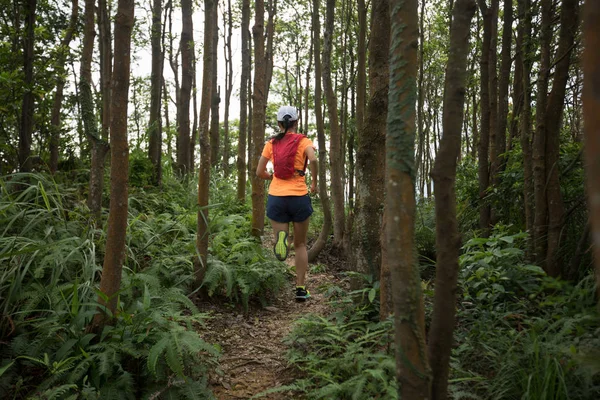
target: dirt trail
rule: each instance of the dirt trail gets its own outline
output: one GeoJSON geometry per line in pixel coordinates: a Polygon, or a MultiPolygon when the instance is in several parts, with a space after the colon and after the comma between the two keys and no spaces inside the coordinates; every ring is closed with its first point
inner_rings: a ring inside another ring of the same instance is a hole
{"type": "MultiPolygon", "coordinates": [[[[239,306],[234,307],[224,303],[204,303],[199,305],[202,311],[211,313],[212,317],[207,323],[207,327],[201,333],[206,342],[221,345],[220,368],[224,374],[211,376],[210,384],[216,398],[220,400],[247,399],[266,390],[284,385],[291,384],[298,375],[298,371],[287,365],[285,355],[288,349],[283,340],[293,327],[293,323],[304,314],[310,313],[326,315],[328,307],[319,287],[329,284],[340,284],[339,279],[331,273],[308,274],[307,285],[313,297],[308,301],[301,303],[295,301],[295,283],[290,281],[269,306],[263,308],[258,305],[251,306],[245,315],[239,306]]],[[[260,398],[269,400],[289,399],[292,392],[270,394],[260,398]]],[[[286,261],[293,266],[293,255],[286,261]]]]}

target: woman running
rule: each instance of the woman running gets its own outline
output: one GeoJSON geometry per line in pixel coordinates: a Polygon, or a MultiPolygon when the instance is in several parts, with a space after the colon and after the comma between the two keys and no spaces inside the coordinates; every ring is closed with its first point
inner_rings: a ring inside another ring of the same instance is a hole
{"type": "Polygon", "coordinates": [[[306,301],[311,295],[305,285],[305,278],[308,267],[308,260],[306,242],[310,216],[313,211],[305,180],[305,172],[308,160],[310,161],[311,183],[310,193],[315,193],[317,189],[318,166],[314,147],[312,141],[305,136],[297,133],[298,119],[296,108],[291,106],[282,106],[277,113],[277,119],[280,133],[268,141],[265,145],[255,175],[266,180],[271,180],[267,204],[267,215],[271,222],[276,240],[274,247],[275,256],[282,261],[288,257],[288,245],[289,223],[293,222],[296,277],[296,301],[306,301]],[[274,166],[274,174],[269,173],[265,167],[270,160],[274,166]]]}

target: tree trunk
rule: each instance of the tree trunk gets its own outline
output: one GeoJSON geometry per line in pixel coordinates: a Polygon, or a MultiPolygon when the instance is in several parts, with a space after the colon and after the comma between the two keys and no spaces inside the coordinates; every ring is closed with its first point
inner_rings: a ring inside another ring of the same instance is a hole
{"type": "Polygon", "coordinates": [[[457,0],[454,7],[450,36],[449,55],[445,79],[443,113],[443,136],[432,174],[435,187],[436,241],[437,252],[434,306],[429,336],[428,354],[433,376],[432,399],[443,400],[448,398],[449,361],[453,344],[453,334],[455,323],[457,283],[459,267],[460,237],[456,212],[456,199],[455,186],[457,162],[461,145],[461,130],[463,119],[470,26],[476,7],[475,0],[457,0]]]}
{"type": "Polygon", "coordinates": [[[552,0],[540,0],[541,13],[540,44],[540,63],[537,83],[536,114],[536,127],[532,147],[532,163],[533,171],[535,212],[534,217],[535,263],[545,269],[545,260],[547,244],[547,218],[546,175],[546,125],[545,112],[547,103],[550,62],[550,49],[552,38],[551,14],[552,0]]]}
{"type": "Polygon", "coordinates": [[[85,3],[83,44],[80,67],[80,80],[79,85],[81,112],[85,133],[92,145],[91,164],[87,204],[94,218],[98,223],[101,219],[103,186],[104,178],[104,161],[110,147],[106,141],[99,137],[94,108],[94,103],[91,88],[91,82],[92,78],[91,69],[91,65],[93,54],[95,32],[94,27],[94,16],[95,0],[86,0],[85,3]]]}
{"type": "Polygon", "coordinates": [[[210,125],[211,167],[219,166],[220,142],[219,117],[219,105],[221,100],[220,95],[220,88],[217,84],[217,76],[218,72],[217,59],[218,37],[218,3],[215,2],[211,19],[213,24],[213,28],[212,47],[211,45],[213,68],[214,76],[212,80],[211,99],[211,107],[210,116],[211,120],[210,125]]]}
{"type": "MultiPolygon", "coordinates": [[[[182,14],[182,31],[180,45],[182,68],[181,86],[178,107],[178,131],[177,154],[177,168],[180,176],[186,175],[190,170],[191,165],[190,154],[190,105],[193,76],[192,60],[194,52],[193,38],[192,5],[192,0],[181,0],[182,14]]],[[[205,41],[205,50],[208,45],[205,41]]]]}
{"type": "Polygon", "coordinates": [[[72,10],[69,25],[61,42],[59,52],[56,63],[57,79],[56,90],[53,102],[51,118],[50,159],[49,165],[51,174],[56,173],[58,167],[61,121],[61,109],[63,97],[63,93],[65,84],[65,71],[66,59],[69,53],[69,46],[76,29],[79,16],[79,9],[78,0],[72,0],[72,10]]]}
{"type": "Polygon", "coordinates": [[[548,239],[546,259],[546,272],[552,276],[558,276],[562,274],[559,252],[564,213],[564,205],[561,195],[559,176],[560,138],[560,131],[566,92],[566,85],[568,80],[571,55],[578,28],[578,0],[562,0],[561,7],[560,19],[561,25],[556,56],[557,60],[551,92],[548,98],[548,103],[545,111],[546,127],[546,175],[548,222],[548,239]]]}
{"type": "MultiPolygon", "coordinates": [[[[492,188],[496,181],[495,172],[493,168],[497,165],[499,154],[497,146],[498,140],[498,77],[497,62],[498,56],[497,52],[498,42],[498,26],[499,0],[491,0],[490,8],[491,16],[491,39],[488,59],[489,63],[488,67],[489,71],[489,108],[490,106],[489,135],[489,187],[492,188]]],[[[490,206],[490,227],[494,225],[497,221],[496,210],[490,206]]]]}
{"type": "Polygon", "coordinates": [[[33,71],[34,57],[35,25],[37,0],[26,0],[26,11],[25,34],[23,42],[23,55],[24,87],[25,87],[22,104],[21,115],[21,121],[19,135],[19,164],[21,172],[30,172],[32,169],[32,162],[30,158],[34,117],[33,71]]]}
{"type": "Polygon", "coordinates": [[[526,228],[530,236],[527,243],[526,257],[530,260],[534,252],[533,246],[535,242],[533,218],[534,217],[533,202],[534,193],[533,188],[532,150],[531,137],[531,75],[532,63],[531,56],[532,52],[531,33],[532,18],[531,11],[531,4],[530,0],[518,0],[518,12],[521,18],[518,29],[518,37],[521,38],[522,46],[517,45],[517,51],[521,54],[523,74],[522,72],[523,103],[523,107],[519,121],[520,129],[521,145],[523,153],[524,183],[524,207],[526,224],[526,228]]]}
{"type": "Polygon", "coordinates": [[[480,89],[481,107],[481,116],[480,133],[478,149],[478,165],[479,197],[480,201],[479,210],[479,224],[482,231],[482,236],[487,237],[489,233],[491,213],[490,207],[487,203],[486,198],[490,180],[489,169],[490,118],[491,113],[490,102],[490,83],[489,68],[490,62],[489,58],[491,50],[492,21],[493,13],[491,9],[487,7],[485,0],[478,0],[483,20],[483,35],[481,59],[480,65],[481,83],[480,89]]]}
{"type": "Polygon", "coordinates": [[[106,308],[95,315],[92,324],[96,331],[114,318],[117,308],[118,292],[120,288],[122,269],[125,259],[125,243],[127,227],[128,203],[128,164],[129,152],[127,136],[127,111],[130,75],[130,63],[131,35],[134,23],[135,0],[119,0],[114,26],[115,38],[115,54],[113,71],[110,136],[111,146],[111,176],[110,207],[108,221],[106,247],[100,286],[100,294],[98,302],[106,308]]]}
{"type": "MultiPolygon", "coordinates": [[[[253,34],[255,67],[253,91],[252,140],[252,154],[250,160],[252,166],[251,171],[256,171],[257,166],[264,142],[265,117],[266,99],[266,85],[267,65],[265,56],[264,39],[264,0],[255,0],[255,24],[252,30],[253,34]]],[[[252,192],[252,234],[257,237],[262,236],[264,227],[265,210],[264,197],[265,187],[263,179],[251,172],[252,192]]]]}
{"type": "Polygon", "coordinates": [[[150,93],[151,97],[150,112],[148,127],[149,146],[148,148],[149,158],[153,166],[153,171],[152,180],[154,185],[160,185],[162,178],[162,166],[161,162],[162,152],[162,138],[161,113],[161,92],[163,75],[162,66],[163,54],[161,44],[161,36],[162,30],[161,26],[162,0],[153,0],[151,37],[152,55],[151,84],[150,93]]]}
{"type": "Polygon", "coordinates": [[[207,266],[209,232],[208,228],[209,216],[208,210],[209,198],[209,189],[211,166],[211,148],[209,122],[212,92],[212,82],[216,73],[213,69],[214,64],[212,59],[213,53],[211,48],[213,44],[213,38],[215,26],[213,16],[214,10],[218,6],[215,0],[205,0],[204,44],[203,59],[203,72],[200,114],[200,165],[198,189],[198,206],[196,247],[199,258],[194,257],[196,285],[198,288],[203,281],[207,266]]]}
{"type": "Polygon", "coordinates": [[[389,104],[387,123],[386,162],[386,239],[387,255],[392,278],[395,330],[397,377],[399,384],[399,394],[402,399],[430,399],[431,386],[430,373],[426,355],[424,309],[419,272],[415,255],[414,230],[415,217],[414,164],[414,141],[416,130],[416,95],[418,28],[417,0],[390,0],[391,24],[389,104]]]}
{"type": "Polygon", "coordinates": [[[597,110],[600,110],[600,53],[596,50],[600,48],[600,34],[597,29],[600,24],[600,3],[592,0],[586,0],[583,17],[584,25],[583,32],[585,47],[583,57],[584,85],[583,92],[583,107],[585,130],[585,141],[586,177],[588,200],[588,205],[590,213],[591,235],[593,244],[597,295],[600,300],[600,182],[598,178],[600,174],[600,114],[597,110]]]}
{"type": "Polygon", "coordinates": [[[343,245],[345,221],[344,196],[342,172],[344,159],[341,144],[341,134],[338,116],[337,98],[334,89],[331,74],[331,66],[332,48],[334,29],[335,0],[327,0],[327,5],[326,20],[324,38],[323,61],[323,87],[325,91],[325,95],[329,120],[330,136],[330,168],[332,196],[334,207],[334,218],[333,222],[334,234],[333,246],[338,249],[341,249],[343,245]]]}
{"type": "MultiPolygon", "coordinates": [[[[360,139],[357,151],[357,191],[359,192],[354,220],[354,231],[352,235],[353,261],[353,269],[358,272],[371,275],[376,279],[380,277],[381,259],[381,225],[383,209],[385,188],[385,154],[382,150],[385,146],[385,138],[388,100],[389,78],[389,53],[390,35],[389,24],[375,23],[371,25],[371,34],[369,44],[369,83],[370,95],[362,132],[359,133],[360,139]]],[[[388,0],[374,0],[372,4],[371,21],[386,21],[390,18],[388,0]]],[[[380,285],[390,285],[389,281],[382,281],[380,285]]]]}
{"type": "Polygon", "coordinates": [[[229,159],[231,150],[229,134],[229,113],[231,94],[233,90],[233,75],[232,52],[232,45],[231,47],[233,25],[232,20],[231,0],[228,0],[227,5],[227,37],[226,35],[224,54],[226,65],[225,105],[224,118],[224,137],[223,162],[222,166],[224,173],[224,177],[228,179],[229,173],[229,159]]]}
{"type": "Polygon", "coordinates": [[[110,19],[109,15],[108,6],[106,0],[98,0],[98,20],[99,34],[100,66],[100,82],[102,90],[101,136],[104,141],[109,141],[109,133],[111,121],[111,107],[112,63],[112,52],[110,19]]]}
{"type": "Polygon", "coordinates": [[[248,98],[247,95],[248,82],[250,73],[249,34],[248,30],[250,14],[249,0],[242,0],[241,44],[242,50],[242,63],[240,93],[240,119],[238,135],[237,159],[236,163],[237,169],[237,198],[241,203],[245,203],[246,195],[246,147],[248,98]]]}
{"type": "MultiPolygon", "coordinates": [[[[418,87],[417,133],[417,140],[418,144],[417,149],[417,157],[416,162],[417,174],[417,178],[421,177],[425,173],[425,169],[423,161],[424,150],[429,144],[423,142],[425,141],[424,134],[424,104],[425,96],[423,88],[424,78],[424,26],[425,6],[426,0],[421,0],[421,8],[419,18],[419,64],[418,87]]],[[[424,196],[422,189],[418,194],[421,198],[424,196]]]]}
{"type": "MultiPolygon", "coordinates": [[[[500,181],[499,174],[504,170],[505,160],[503,155],[506,151],[506,134],[508,115],[508,99],[512,60],[511,54],[512,30],[513,19],[512,0],[504,0],[503,12],[504,16],[503,22],[502,43],[500,73],[498,85],[498,116],[495,149],[496,147],[497,155],[495,162],[492,166],[492,173],[493,185],[497,187],[500,181]]],[[[515,103],[513,107],[513,113],[515,112],[517,104],[515,103]]]]}
{"type": "Polygon", "coordinates": [[[197,68],[196,55],[194,54],[192,61],[193,74],[192,87],[192,100],[193,118],[191,134],[190,147],[190,171],[195,168],[195,154],[196,144],[198,141],[198,103],[197,99],[198,95],[197,84],[197,68]]]}
{"type": "MultiPolygon", "coordinates": [[[[265,78],[265,92],[264,96],[265,108],[268,97],[269,90],[273,72],[273,51],[275,27],[274,17],[275,17],[277,9],[277,0],[269,0],[268,7],[268,20],[266,28],[266,35],[267,43],[266,41],[265,60],[266,69],[265,78]]],[[[260,158],[260,155],[257,156],[260,158]]]]}
{"type": "Polygon", "coordinates": [[[314,98],[315,106],[315,113],[318,139],[319,173],[319,196],[323,213],[324,222],[317,240],[313,245],[308,252],[308,261],[312,263],[327,244],[330,234],[332,226],[332,218],[326,180],[327,162],[326,142],[324,131],[324,124],[322,110],[321,66],[320,25],[320,0],[312,0],[313,9],[312,14],[313,44],[314,50],[315,72],[315,94],[314,98]]]}

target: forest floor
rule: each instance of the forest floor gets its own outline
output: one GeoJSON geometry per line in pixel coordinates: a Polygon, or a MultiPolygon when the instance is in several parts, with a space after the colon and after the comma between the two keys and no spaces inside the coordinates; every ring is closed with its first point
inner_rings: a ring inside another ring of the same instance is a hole
{"type": "MultiPolygon", "coordinates": [[[[326,272],[315,273],[309,272],[307,279],[307,286],[311,293],[311,298],[305,302],[295,302],[295,278],[289,281],[285,288],[281,290],[268,306],[263,307],[258,303],[251,303],[246,314],[240,306],[224,302],[204,302],[198,305],[201,311],[210,313],[211,316],[201,334],[204,340],[210,343],[220,345],[221,353],[219,369],[223,373],[213,374],[210,379],[210,386],[217,399],[222,400],[247,399],[266,390],[293,383],[295,379],[301,377],[301,372],[287,364],[286,357],[288,348],[283,339],[292,331],[294,322],[306,314],[310,313],[324,316],[328,314],[329,308],[326,300],[319,289],[332,284],[340,286],[344,285],[340,277],[326,268],[326,272]]],[[[293,392],[281,392],[262,396],[261,399],[278,400],[292,398],[293,392]]],[[[273,235],[268,233],[263,242],[267,248],[272,249],[274,240],[273,235]]],[[[293,251],[285,262],[293,267],[293,251]]]]}

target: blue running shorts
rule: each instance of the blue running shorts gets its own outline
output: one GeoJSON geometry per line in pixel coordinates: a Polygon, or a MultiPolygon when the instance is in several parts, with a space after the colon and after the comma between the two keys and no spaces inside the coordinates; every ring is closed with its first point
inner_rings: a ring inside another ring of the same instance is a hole
{"type": "Polygon", "coordinates": [[[274,221],[282,223],[295,222],[303,222],[312,215],[313,211],[311,200],[309,194],[302,196],[275,196],[269,195],[267,202],[267,214],[268,218],[274,221]]]}

